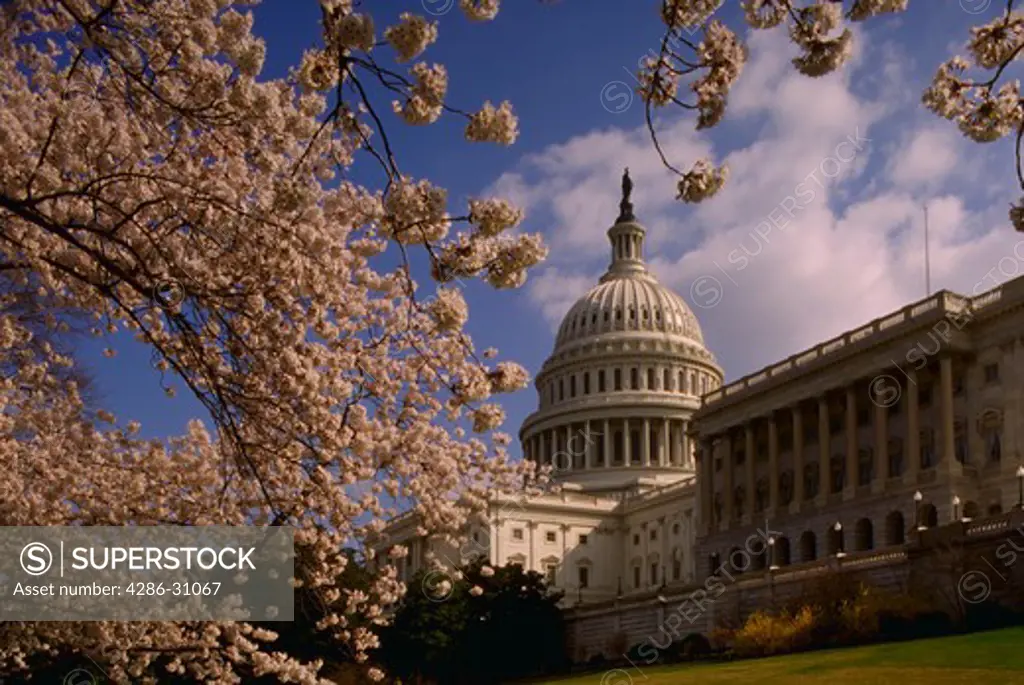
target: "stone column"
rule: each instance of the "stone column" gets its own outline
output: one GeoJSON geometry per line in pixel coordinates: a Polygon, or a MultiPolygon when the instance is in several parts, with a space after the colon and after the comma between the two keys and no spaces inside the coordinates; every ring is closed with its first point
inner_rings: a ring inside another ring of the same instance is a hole
{"type": "Polygon", "coordinates": [[[612,446],[610,422],[607,418],[603,422],[603,426],[604,432],[602,437],[604,448],[604,468],[610,468],[612,464],[612,446]]]}
{"type": "Polygon", "coordinates": [[[595,467],[596,451],[593,447],[591,427],[591,422],[588,418],[584,423],[584,469],[590,469],[595,467]]]}
{"type": "Polygon", "coordinates": [[[661,582],[667,584],[668,580],[668,569],[672,561],[670,558],[671,548],[669,535],[671,527],[667,523],[665,515],[658,518],[661,540],[661,551],[660,555],[661,571],[661,582]]]}
{"type": "Polygon", "coordinates": [[[649,419],[645,418],[642,421],[642,439],[641,443],[642,455],[642,464],[645,468],[651,466],[651,456],[650,423],[649,419]]]}
{"type": "Polygon", "coordinates": [[[539,570],[536,563],[537,561],[535,543],[535,531],[539,524],[533,520],[527,523],[529,532],[528,547],[527,570],[539,570]]]}
{"type": "Polygon", "coordinates": [[[874,407],[874,439],[875,461],[872,485],[872,493],[878,493],[884,491],[885,484],[888,477],[888,408],[877,401],[874,407]]]}
{"type": "Polygon", "coordinates": [[[724,520],[726,524],[726,528],[731,527],[733,519],[733,504],[734,492],[733,473],[732,434],[727,432],[722,441],[722,445],[723,483],[724,520]]]}
{"type": "Polygon", "coordinates": [[[748,421],[745,427],[745,511],[744,520],[749,521],[753,520],[753,516],[755,501],[755,427],[754,421],[748,421]]]}
{"type": "Polygon", "coordinates": [[[912,370],[907,372],[908,379],[906,391],[906,409],[907,431],[904,478],[906,484],[916,485],[918,472],[920,467],[920,432],[919,399],[917,377],[916,371],[912,370]]]}
{"type": "Polygon", "coordinates": [[[565,426],[565,442],[566,444],[565,451],[568,455],[569,465],[570,470],[575,470],[578,451],[577,450],[573,440],[573,429],[571,423],[565,426]]]}
{"type": "Polygon", "coordinates": [[[793,498],[790,504],[790,513],[799,513],[804,497],[804,447],[803,440],[804,436],[802,406],[798,403],[792,407],[792,419],[793,441],[792,455],[793,473],[793,498]]]}
{"type": "Polygon", "coordinates": [[[640,575],[640,587],[646,587],[650,585],[649,566],[649,535],[648,522],[641,523],[641,541],[642,557],[640,575]]]}
{"type": "Polygon", "coordinates": [[[830,485],[830,432],[828,398],[824,395],[818,399],[819,481],[818,501],[823,504],[829,495],[830,485]]]}
{"type": "Polygon", "coordinates": [[[623,422],[623,463],[625,467],[631,467],[631,437],[629,427],[629,419],[624,417],[623,422]]]}
{"type": "Polygon", "coordinates": [[[709,534],[712,530],[711,522],[714,493],[714,477],[712,447],[711,440],[703,438],[700,442],[699,453],[696,466],[700,497],[700,517],[702,529],[705,535],[709,534]]]}
{"type": "Polygon", "coordinates": [[[773,517],[779,504],[779,491],[778,486],[779,480],[778,449],[778,434],[777,425],[774,412],[769,416],[768,421],[769,483],[769,512],[773,517]]]}
{"type": "Polygon", "coordinates": [[[662,420],[658,462],[659,466],[675,466],[674,462],[672,458],[672,445],[671,419],[666,418],[662,420]]]}
{"type": "Polygon", "coordinates": [[[858,486],[859,456],[858,425],[857,421],[855,387],[851,385],[846,388],[845,428],[846,436],[846,481],[844,491],[844,499],[850,499],[854,497],[858,486]]]}
{"type": "Polygon", "coordinates": [[[952,358],[947,355],[940,358],[940,410],[941,432],[941,458],[945,473],[951,476],[962,473],[962,467],[956,459],[955,450],[954,413],[953,380],[952,358]]]}
{"type": "Polygon", "coordinates": [[[694,444],[688,434],[690,428],[689,421],[682,421],[679,426],[680,444],[680,448],[682,452],[681,461],[684,466],[693,467],[693,462],[694,444]]]}

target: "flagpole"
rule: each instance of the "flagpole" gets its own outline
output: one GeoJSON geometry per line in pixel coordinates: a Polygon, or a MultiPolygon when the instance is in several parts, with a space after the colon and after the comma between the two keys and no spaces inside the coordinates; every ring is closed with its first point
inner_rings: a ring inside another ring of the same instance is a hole
{"type": "Polygon", "coordinates": [[[931,293],[930,278],[930,257],[929,234],[928,211],[927,203],[924,206],[924,227],[925,255],[925,269],[926,291],[926,297],[930,297],[931,293]]]}

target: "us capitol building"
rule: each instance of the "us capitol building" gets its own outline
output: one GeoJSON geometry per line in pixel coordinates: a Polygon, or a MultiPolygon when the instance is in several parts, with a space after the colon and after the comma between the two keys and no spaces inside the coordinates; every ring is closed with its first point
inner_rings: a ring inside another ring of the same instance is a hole
{"type": "MultiPolygon", "coordinates": [[[[552,467],[558,491],[530,499],[512,493],[494,497],[489,519],[474,527],[462,549],[454,550],[414,537],[415,523],[407,514],[388,525],[389,542],[410,546],[399,572],[407,578],[425,564],[427,547],[454,565],[482,553],[494,564],[517,563],[546,575],[552,585],[564,591],[578,657],[603,649],[611,632],[626,633],[631,644],[665,620],[667,601],[705,589],[708,577],[726,575],[735,582],[772,573],[809,573],[839,556],[848,564],[894,564],[911,533],[948,522],[996,516],[1019,505],[1024,379],[1024,276],[973,297],[942,291],[726,385],[713,353],[706,348],[699,322],[681,297],[659,283],[644,262],[645,229],[634,216],[627,173],[618,218],[607,233],[612,254],[608,270],[568,311],[557,333],[553,351],[537,375],[538,408],[522,423],[520,438],[524,457],[552,467]]],[[[685,632],[709,631],[720,608],[708,605],[685,632]]]]}

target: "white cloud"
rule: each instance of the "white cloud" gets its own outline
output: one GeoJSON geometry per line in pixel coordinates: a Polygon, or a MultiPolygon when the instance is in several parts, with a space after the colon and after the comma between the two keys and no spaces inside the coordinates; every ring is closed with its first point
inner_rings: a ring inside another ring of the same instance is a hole
{"type": "MultiPolygon", "coordinates": [[[[917,107],[895,111],[892,98],[905,72],[864,62],[860,68],[871,75],[869,92],[857,97],[849,84],[861,74],[854,68],[814,81],[793,72],[783,35],[776,32],[753,35],[749,67],[733,93],[727,120],[759,127],[756,141],[738,149],[719,133],[714,138],[716,155],[724,155],[733,172],[727,187],[716,199],[691,209],[674,201],[674,179],[661,165],[644,130],[594,132],[532,155],[495,185],[515,189],[531,211],[532,229],[543,229],[552,248],[549,264],[531,279],[527,292],[554,330],[572,302],[594,284],[608,262],[607,227],[615,220],[620,168],[629,164],[636,186],[634,200],[639,218],[649,229],[648,258],[658,277],[690,302],[704,329],[706,341],[732,380],[924,297],[923,204],[928,202],[932,290],[946,288],[971,293],[988,276],[987,287],[1016,275],[1023,268],[1013,250],[1020,239],[1006,221],[1006,202],[1017,193],[1009,186],[995,188],[976,163],[962,159],[974,149],[961,144],[952,124],[921,117],[917,107]],[[1002,197],[1005,202],[971,205],[979,198],[1002,197]],[[860,139],[859,150],[846,142],[860,139]]],[[[692,119],[672,122],[662,136],[672,161],[684,166],[708,152],[711,139],[692,132],[692,119]]],[[[893,51],[884,45],[878,52],[889,64],[893,51]]],[[[1008,185],[1013,177],[1004,172],[998,178],[1008,185]]],[[[1013,164],[1004,153],[999,163],[1013,164]]]]}
{"type": "Polygon", "coordinates": [[[888,176],[893,183],[906,187],[928,186],[944,179],[952,172],[963,154],[962,144],[963,140],[952,126],[942,122],[914,131],[901,149],[889,160],[888,176]]]}

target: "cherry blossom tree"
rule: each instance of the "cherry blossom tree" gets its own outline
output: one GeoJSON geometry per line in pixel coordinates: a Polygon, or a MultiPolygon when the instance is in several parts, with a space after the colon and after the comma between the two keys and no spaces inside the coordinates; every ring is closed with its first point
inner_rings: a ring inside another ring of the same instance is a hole
{"type": "MultiPolygon", "coordinates": [[[[491,492],[544,481],[529,465],[510,461],[497,396],[527,386],[524,368],[475,349],[464,329],[469,309],[454,281],[482,280],[496,288],[517,288],[547,252],[538,235],[515,232],[523,213],[502,199],[482,197],[454,212],[443,187],[404,173],[386,128],[400,122],[422,127],[444,116],[465,117],[467,140],[507,145],[516,141],[517,122],[510,103],[485,103],[471,114],[446,103],[447,69],[420,58],[438,38],[438,22],[409,13],[382,30],[350,0],[322,0],[322,32],[286,79],[261,78],[265,49],[244,3],[209,0],[10,0],[0,12],[0,273],[50,307],[46,325],[60,328],[66,311],[87,317],[92,334],[110,339],[109,357],[126,334],[149,347],[168,396],[182,388],[196,398],[209,415],[193,422],[186,435],[143,441],[138,423],[105,412],[87,413],[69,355],[42,340],[0,299],[0,522],[4,525],[288,525],[297,531],[296,582],[319,593],[326,612],[320,626],[362,656],[378,642],[370,628],[404,591],[391,560],[406,553],[394,547],[369,592],[339,586],[346,543],[372,550],[396,501],[409,501],[425,533],[454,539],[467,517],[483,511],[491,492]],[[356,165],[377,165],[386,180],[379,189],[348,181],[356,165]],[[414,273],[417,259],[429,260],[433,294],[422,293],[414,273]]],[[[39,623],[0,626],[0,672],[23,675],[42,657],[72,652],[90,657],[118,682],[158,682],[162,671],[209,682],[240,682],[243,675],[275,675],[284,682],[318,683],[318,666],[274,650],[274,632],[242,623],[39,623]]],[[[494,19],[499,0],[459,0],[463,11],[474,22],[494,19]]]]}
{"type": "MultiPolygon", "coordinates": [[[[697,112],[697,129],[713,128],[724,116],[729,91],[742,71],[747,55],[739,36],[714,16],[723,0],[661,0],[661,15],[666,28],[658,55],[647,60],[641,71],[640,93],[645,100],[648,128],[665,165],[679,176],[678,198],[692,204],[713,196],[725,183],[729,169],[706,159],[697,160],[686,173],[673,166],[662,151],[652,120],[652,109],[673,105],[697,112]],[[689,97],[679,93],[685,82],[689,97]]],[[[966,56],[957,56],[941,65],[922,97],[923,104],[934,113],[956,124],[965,136],[978,143],[994,142],[1015,133],[1018,184],[1024,191],[1024,168],[1021,157],[1024,116],[1018,81],[1006,78],[1007,67],[1024,51],[1024,12],[1015,8],[1017,0],[1007,0],[1001,14],[987,23],[969,28],[966,56]]],[[[801,53],[792,61],[798,73],[817,78],[839,69],[852,55],[853,35],[849,25],[883,15],[907,11],[909,0],[741,0],[746,25],[755,30],[785,28],[801,53]]],[[[1024,231],[1024,198],[1010,208],[1010,220],[1017,231],[1024,231]]]]}

